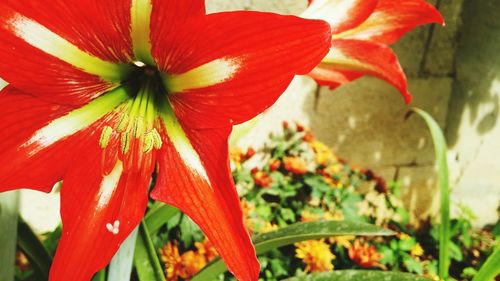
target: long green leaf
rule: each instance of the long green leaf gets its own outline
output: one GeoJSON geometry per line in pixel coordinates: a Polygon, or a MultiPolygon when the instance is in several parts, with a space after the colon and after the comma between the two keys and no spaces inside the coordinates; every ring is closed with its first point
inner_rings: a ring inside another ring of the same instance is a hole
{"type": "MultiPolygon", "coordinates": [[[[17,191],[0,194],[0,224],[1,228],[0,233],[0,280],[10,281],[14,280],[15,270],[15,265],[16,243],[18,215],[19,197],[19,192],[17,191]]],[[[2,86],[0,80],[0,89],[2,86]]]]}
{"type": "Polygon", "coordinates": [[[362,281],[428,281],[432,280],[423,277],[411,274],[398,272],[372,271],[373,270],[335,270],[330,272],[314,274],[297,277],[290,278],[282,281],[362,281]]]}
{"type": "Polygon", "coordinates": [[[125,281],[130,280],[133,264],[133,259],[136,243],[138,231],[138,228],[137,228],[129,235],[113,258],[110,264],[108,274],[108,281],[125,281]]]}
{"type": "Polygon", "coordinates": [[[158,257],[157,252],[151,240],[149,232],[147,225],[143,221],[140,225],[139,230],[139,236],[136,242],[136,245],[134,257],[134,264],[140,281],[165,281],[165,277],[163,273],[162,267],[158,257]]]}
{"type": "Polygon", "coordinates": [[[494,252],[486,261],[474,278],[473,281],[491,281],[495,279],[499,274],[500,276],[500,246],[497,246],[495,251],[494,252]]]}
{"type": "Polygon", "coordinates": [[[441,221],[439,235],[439,277],[443,280],[447,280],[449,272],[450,260],[449,252],[450,230],[450,212],[449,195],[450,191],[449,184],[447,153],[447,146],[445,138],[441,129],[435,120],[426,112],[417,108],[413,108],[412,111],[416,113],[424,119],[431,133],[434,144],[438,172],[440,195],[440,213],[441,221]]]}
{"type": "MultiPolygon", "coordinates": [[[[287,245],[293,244],[301,241],[325,238],[335,236],[347,236],[351,235],[360,236],[386,236],[393,235],[393,232],[373,225],[358,222],[340,221],[320,221],[316,222],[308,222],[295,224],[279,229],[275,231],[256,236],[252,239],[255,246],[256,251],[258,255],[265,253],[273,249],[287,245]]],[[[213,262],[206,267],[190,281],[207,281],[215,279],[219,275],[225,272],[227,269],[224,263],[220,259],[213,262]]]]}
{"type": "Polygon", "coordinates": [[[20,248],[26,255],[31,265],[34,269],[38,276],[35,280],[47,280],[49,273],[50,267],[52,263],[52,257],[43,245],[42,243],[30,227],[25,221],[20,218],[18,225],[18,245],[20,248]]]}
{"type": "Polygon", "coordinates": [[[150,209],[144,219],[150,233],[150,234],[154,234],[165,224],[174,216],[180,212],[178,209],[172,206],[164,204],[160,202],[156,202],[150,209]]]}

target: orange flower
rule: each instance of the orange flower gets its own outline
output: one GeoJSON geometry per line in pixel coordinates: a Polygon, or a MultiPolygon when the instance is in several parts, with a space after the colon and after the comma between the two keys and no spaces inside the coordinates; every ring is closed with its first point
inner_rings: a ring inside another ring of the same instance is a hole
{"type": "Polygon", "coordinates": [[[335,255],[331,252],[330,247],[323,239],[321,240],[315,240],[300,242],[295,244],[296,248],[296,257],[302,259],[303,263],[306,264],[305,272],[324,272],[333,270],[332,260],[335,259],[335,255]]]}
{"type": "Polygon", "coordinates": [[[207,261],[210,262],[211,261],[218,256],[218,252],[217,251],[211,242],[207,239],[206,239],[202,242],[195,242],[195,246],[197,249],[199,254],[200,254],[204,255],[207,261]]]}
{"type": "Polygon", "coordinates": [[[297,157],[285,157],[283,161],[284,161],[284,165],[286,170],[295,174],[299,175],[307,173],[307,170],[305,162],[301,159],[297,157]]]}
{"type": "Polygon", "coordinates": [[[306,131],[305,134],[302,139],[303,141],[309,143],[313,141],[314,139],[314,137],[310,131],[306,131]]]}
{"type": "Polygon", "coordinates": [[[182,263],[182,267],[183,265],[182,271],[180,277],[184,279],[188,279],[190,278],[200,271],[207,263],[207,261],[204,255],[197,252],[192,251],[188,251],[181,255],[182,263]]]}
{"type": "Polygon", "coordinates": [[[378,262],[382,259],[383,255],[377,252],[376,248],[366,243],[361,244],[360,240],[356,240],[348,249],[348,253],[351,260],[363,268],[384,267],[378,262]]]}
{"type": "Polygon", "coordinates": [[[181,277],[184,275],[183,270],[183,266],[177,243],[173,243],[169,241],[164,248],[160,249],[160,256],[162,261],[165,265],[165,272],[167,281],[177,281],[179,277],[181,277]]]}
{"type": "Polygon", "coordinates": [[[269,186],[273,181],[269,174],[264,171],[253,170],[252,172],[252,176],[256,185],[261,187],[264,188],[269,186]]]}
{"type": "Polygon", "coordinates": [[[269,164],[269,168],[271,172],[278,170],[281,165],[281,161],[277,159],[272,159],[269,164]]]}

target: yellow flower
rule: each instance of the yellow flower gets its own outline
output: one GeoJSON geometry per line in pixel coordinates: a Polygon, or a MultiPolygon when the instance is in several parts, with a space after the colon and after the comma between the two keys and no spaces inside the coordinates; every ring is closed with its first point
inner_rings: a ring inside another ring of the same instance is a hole
{"type": "Polygon", "coordinates": [[[319,214],[313,213],[309,211],[305,210],[301,212],[301,221],[304,222],[312,222],[317,221],[321,219],[321,215],[319,214]]]}
{"type": "Polygon", "coordinates": [[[415,243],[417,244],[411,249],[411,255],[417,257],[419,257],[423,255],[424,254],[424,250],[423,249],[419,243],[415,243]]]}
{"type": "Polygon", "coordinates": [[[329,242],[333,244],[337,244],[339,246],[347,249],[351,247],[352,246],[351,241],[355,239],[355,236],[337,236],[329,238],[329,242]]]}
{"type": "Polygon", "coordinates": [[[267,221],[261,229],[260,228],[260,233],[265,233],[273,231],[278,229],[279,227],[275,224],[268,222],[267,221]]]}
{"type": "Polygon", "coordinates": [[[255,205],[245,200],[241,200],[240,204],[243,214],[244,224],[248,231],[250,232],[254,232],[255,230],[255,219],[253,218],[253,214],[255,211],[255,205]]]}
{"type": "Polygon", "coordinates": [[[169,241],[164,248],[160,249],[160,256],[162,261],[165,265],[165,272],[167,281],[177,281],[179,276],[180,278],[183,274],[183,266],[177,243],[173,243],[169,241]]]}
{"type": "Polygon", "coordinates": [[[316,154],[315,159],[317,164],[321,165],[326,167],[326,166],[334,160],[335,160],[335,156],[334,155],[330,148],[323,143],[315,140],[310,143],[310,145],[316,154]]]}
{"type": "Polygon", "coordinates": [[[323,239],[321,240],[315,240],[300,242],[295,244],[296,248],[296,257],[302,259],[303,263],[306,264],[305,272],[324,272],[333,270],[334,267],[331,260],[335,259],[335,255],[331,252],[330,247],[323,239]]]}

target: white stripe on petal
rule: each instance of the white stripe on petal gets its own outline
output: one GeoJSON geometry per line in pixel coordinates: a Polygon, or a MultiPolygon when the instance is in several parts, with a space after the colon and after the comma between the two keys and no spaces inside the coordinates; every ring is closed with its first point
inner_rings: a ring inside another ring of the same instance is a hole
{"type": "MultiPolygon", "coordinates": [[[[111,173],[103,177],[100,187],[99,194],[98,193],[99,200],[97,206],[98,209],[101,209],[106,206],[111,198],[117,187],[123,171],[123,165],[121,161],[117,161],[117,162],[111,173]]],[[[110,225],[111,227],[111,231],[114,229],[118,229],[119,225],[119,221],[115,221],[114,225],[110,225]]]]}
{"type": "Polygon", "coordinates": [[[170,93],[179,93],[188,90],[203,88],[216,85],[223,82],[232,79],[241,67],[241,60],[230,58],[221,58],[202,65],[182,74],[172,75],[163,75],[165,85],[170,93]]]}
{"type": "Polygon", "coordinates": [[[200,157],[192,145],[190,141],[176,117],[170,105],[167,105],[165,109],[162,113],[162,117],[168,136],[171,141],[186,165],[194,172],[205,179],[208,182],[210,182],[206,171],[201,161],[200,157]]]}
{"type": "Polygon", "coordinates": [[[99,76],[106,80],[113,81],[120,81],[122,77],[127,71],[126,66],[105,61],[86,52],[80,49],[62,37],[36,22],[18,14],[7,20],[6,27],[23,40],[34,47],[48,54],[58,58],[88,73],[99,76]]]}
{"type": "Polygon", "coordinates": [[[68,137],[85,128],[86,128],[110,112],[119,105],[129,98],[125,88],[120,87],[94,100],[88,104],[72,111],[66,115],[56,119],[51,122],[46,126],[38,130],[23,146],[36,145],[37,149],[30,150],[30,155],[33,155],[37,153],[42,149],[53,144],[62,139],[68,137]]]}

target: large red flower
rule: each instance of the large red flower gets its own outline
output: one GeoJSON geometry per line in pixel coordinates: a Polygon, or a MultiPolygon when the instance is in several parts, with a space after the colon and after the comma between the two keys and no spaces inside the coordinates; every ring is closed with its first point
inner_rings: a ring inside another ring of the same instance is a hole
{"type": "Polygon", "coordinates": [[[144,214],[148,198],[151,175],[156,170],[158,179],[150,195],[155,199],[178,207],[192,218],[203,230],[238,280],[257,280],[259,268],[253,247],[244,226],[238,199],[229,170],[227,142],[232,126],[252,118],[274,103],[296,74],[307,74],[325,56],[330,45],[330,26],[323,21],[255,12],[235,12],[206,15],[203,0],[82,0],[76,1],[2,0],[0,6],[0,76],[11,84],[0,93],[0,135],[0,191],[27,188],[48,192],[56,182],[63,180],[61,195],[62,205],[63,232],[50,274],[50,280],[89,280],[93,274],[107,264],[121,243],[138,224],[144,214]]]}
{"type": "Polygon", "coordinates": [[[406,33],[423,24],[434,23],[444,24],[444,20],[438,10],[424,0],[310,0],[310,5],[302,17],[327,20],[332,26],[332,46],[329,53],[322,61],[309,75],[322,85],[326,85],[334,88],[359,78],[365,75],[372,75],[384,80],[391,84],[399,90],[408,104],[411,100],[411,95],[408,91],[407,80],[395,53],[387,46],[399,40],[406,33]]]}

